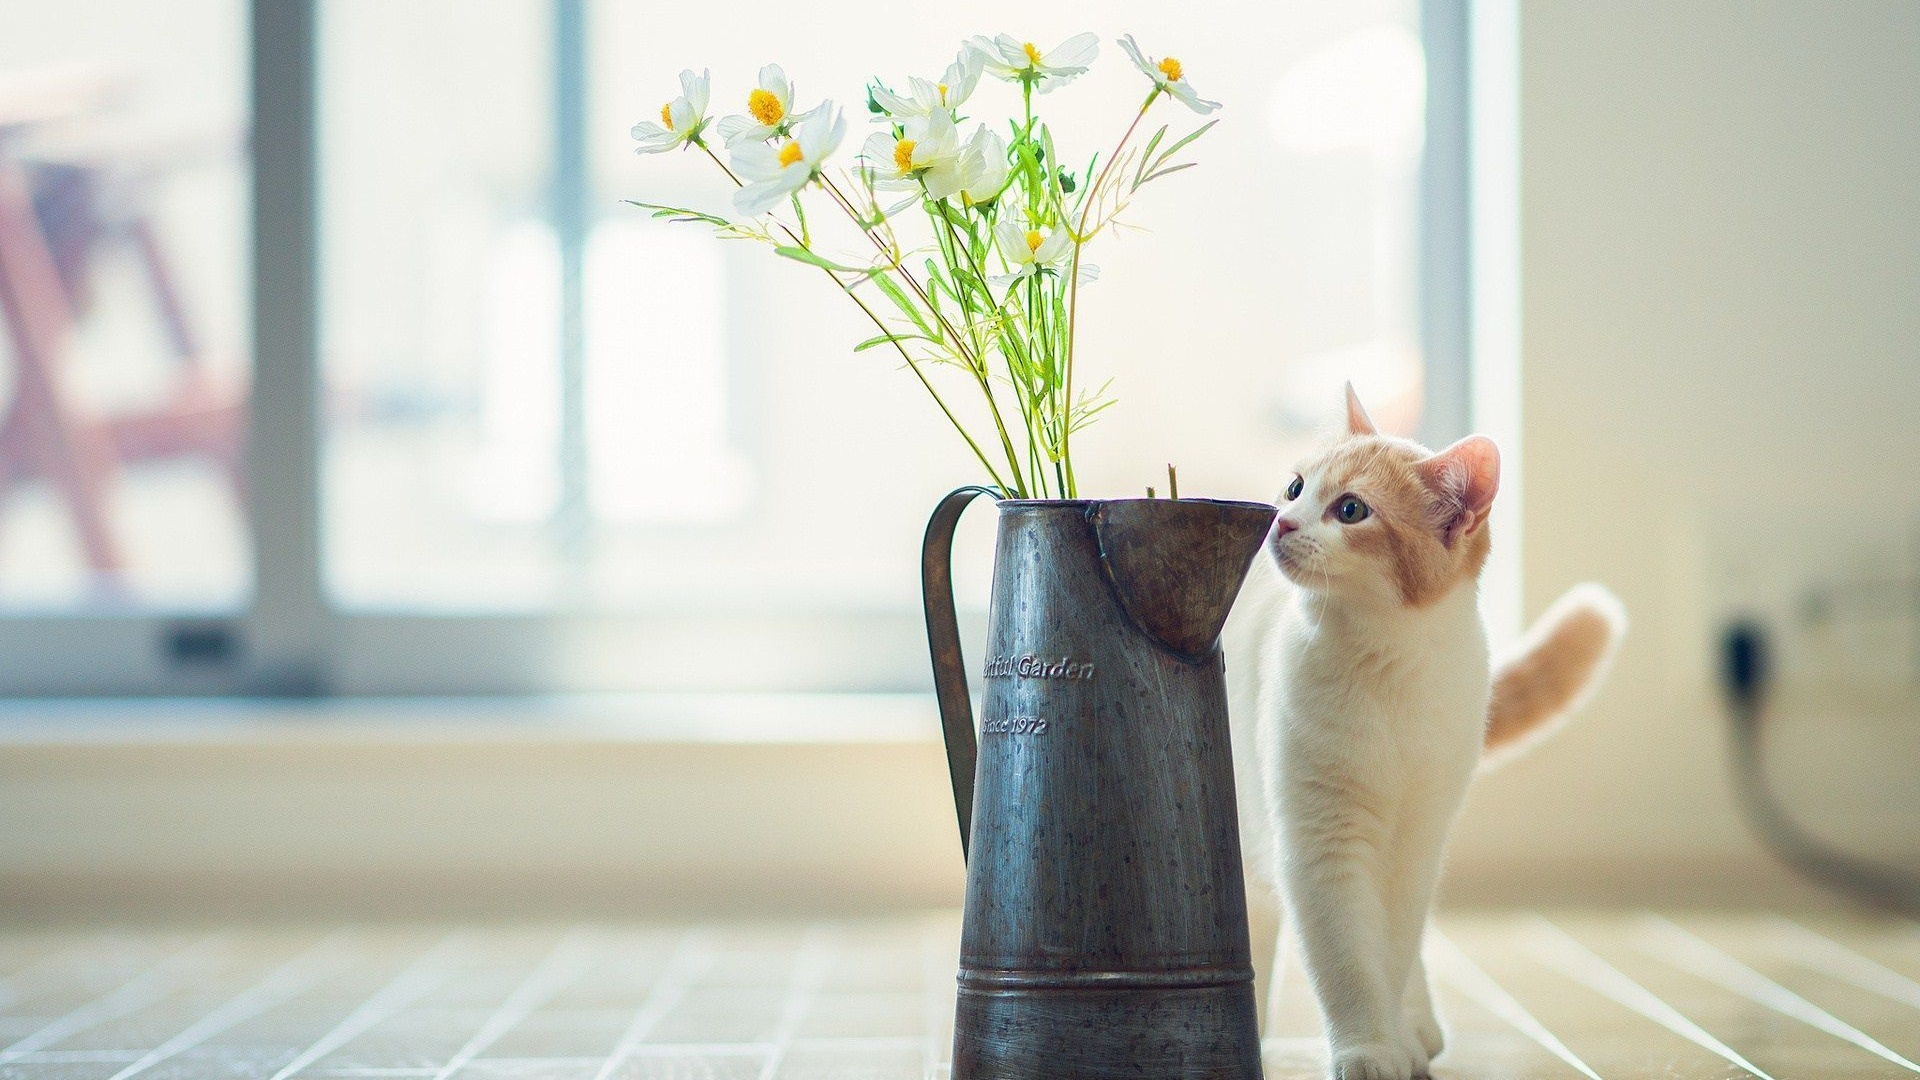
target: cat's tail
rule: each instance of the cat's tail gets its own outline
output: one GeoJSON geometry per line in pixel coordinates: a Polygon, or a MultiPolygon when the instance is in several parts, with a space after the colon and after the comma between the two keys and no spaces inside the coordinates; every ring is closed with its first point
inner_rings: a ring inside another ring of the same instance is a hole
{"type": "Polygon", "coordinates": [[[1563,719],[1584,704],[1601,682],[1628,624],[1624,607],[1610,591],[1595,582],[1577,586],[1560,598],[1529,630],[1509,656],[1495,667],[1484,741],[1488,764],[1498,764],[1551,733],[1563,719]]]}

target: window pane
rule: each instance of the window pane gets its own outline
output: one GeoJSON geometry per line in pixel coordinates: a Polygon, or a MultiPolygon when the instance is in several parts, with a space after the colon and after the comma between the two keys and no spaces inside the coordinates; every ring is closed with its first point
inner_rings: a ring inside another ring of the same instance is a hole
{"type": "Polygon", "coordinates": [[[251,587],[240,456],[247,382],[246,10],[237,0],[82,0],[54,5],[9,4],[0,43],[0,609],[6,612],[139,609],[204,610],[236,607],[251,587]]]}
{"type": "MultiPolygon", "coordinates": [[[[1083,370],[1112,376],[1119,403],[1076,443],[1085,493],[1140,494],[1176,462],[1184,494],[1271,498],[1304,443],[1339,415],[1339,383],[1354,378],[1381,424],[1412,431],[1421,394],[1416,325],[1416,200],[1425,85],[1415,3],[1395,0],[1308,7],[1239,3],[1204,22],[1137,0],[1105,6],[1093,28],[1008,0],[888,21],[854,0],[823,0],[800,21],[765,3],[713,9],[594,2],[581,56],[556,56],[551,4],[527,0],[454,37],[432,32],[434,5],[331,2],[323,68],[326,132],[329,571],[336,595],[355,606],[437,609],[513,606],[727,612],[903,609],[916,602],[918,542],[928,508],[948,487],[984,479],[917,383],[880,351],[851,352],[873,327],[814,272],[691,226],[654,223],[623,198],[725,209],[727,181],[698,153],[636,157],[626,129],[658,113],[682,66],[713,69],[716,113],[741,112],[756,69],[776,59],[796,81],[802,105],[828,96],[849,108],[848,156],[865,133],[864,79],[937,74],[964,36],[1001,25],[1050,44],[1089,27],[1103,32],[1102,57],[1089,76],[1045,100],[1049,120],[1077,159],[1106,148],[1126,125],[1143,85],[1110,38],[1123,30],[1182,58],[1196,87],[1228,103],[1219,128],[1196,147],[1200,167],[1144,191],[1128,217],[1147,229],[1100,245],[1101,278],[1081,295],[1083,370]],[[584,61],[588,89],[587,162],[554,161],[555,73],[584,61]],[[592,195],[575,237],[551,212],[551,191],[584,166],[592,195]],[[563,274],[580,266],[581,339],[563,333],[563,274]],[[563,417],[570,378],[585,398],[578,432],[563,417]]],[[[1009,87],[989,82],[974,99],[981,116],[1018,107],[1009,87]]],[[[988,557],[979,543],[965,544],[977,575],[988,557]]]]}

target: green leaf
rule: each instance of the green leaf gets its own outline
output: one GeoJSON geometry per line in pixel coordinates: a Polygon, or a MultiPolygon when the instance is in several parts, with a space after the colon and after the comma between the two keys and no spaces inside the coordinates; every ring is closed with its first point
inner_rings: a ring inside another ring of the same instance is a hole
{"type": "Polygon", "coordinates": [[[883,345],[903,343],[909,341],[929,340],[924,335],[907,333],[886,333],[869,338],[854,346],[853,351],[857,353],[883,345]]]}
{"type": "Polygon", "coordinates": [[[1154,180],[1196,166],[1198,162],[1188,162],[1161,169],[1145,176],[1136,186],[1141,186],[1154,180]]]}
{"type": "Polygon", "coordinates": [[[1146,166],[1146,161],[1152,157],[1155,149],[1164,137],[1169,128],[1163,124],[1147,142],[1141,154],[1141,168],[1136,171],[1134,181],[1135,188],[1139,185],[1146,166]]]}
{"type": "Polygon", "coordinates": [[[1154,163],[1157,166],[1169,159],[1180,150],[1190,144],[1213,128],[1219,121],[1215,119],[1207,122],[1169,146],[1154,163]]]}
{"type": "Polygon", "coordinates": [[[882,272],[876,272],[870,278],[889,300],[931,340],[937,337],[919,306],[891,277],[882,272]]]}
{"type": "Polygon", "coordinates": [[[651,216],[656,219],[669,218],[677,222],[699,222],[722,228],[735,228],[735,223],[724,217],[688,208],[646,202],[635,200],[623,200],[629,204],[652,212],[651,216]]]}
{"type": "Polygon", "coordinates": [[[867,268],[842,265],[827,259],[808,249],[789,245],[781,245],[774,249],[776,254],[803,263],[831,271],[865,275],[869,273],[867,268]]]}

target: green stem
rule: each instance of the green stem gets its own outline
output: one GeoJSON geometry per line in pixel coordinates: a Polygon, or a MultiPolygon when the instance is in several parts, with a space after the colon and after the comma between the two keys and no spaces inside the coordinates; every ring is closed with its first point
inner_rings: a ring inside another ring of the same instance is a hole
{"type": "Polygon", "coordinates": [[[899,260],[893,259],[891,249],[865,222],[849,200],[828,177],[822,175],[822,182],[835,201],[861,231],[868,236],[879,252],[894,263],[894,270],[908,285],[949,337],[955,350],[972,370],[989,406],[990,412],[1020,494],[1024,496],[1028,486],[1019,466],[1019,460],[985,370],[984,362],[970,351],[964,338],[932,301],[920,284],[899,260]]]}
{"type": "Polygon", "coordinates": [[[1066,411],[1061,430],[1061,454],[1070,498],[1077,496],[1077,479],[1073,473],[1070,454],[1070,440],[1073,423],[1074,400],[1072,391],[1077,325],[1077,305],[1081,251],[1087,239],[1085,233],[1087,220],[1100,190],[1115,166],[1123,149],[1162,90],[1157,82],[1123,135],[1102,171],[1083,197],[1079,222],[1072,235],[1074,243],[1068,282],[1069,301],[1064,373],[1066,411]]]}
{"type": "MultiPolygon", "coordinates": [[[[1004,494],[1010,490],[981,448],[953,413],[917,363],[898,340],[892,340],[893,345],[903,361],[921,383],[942,413],[972,451],[996,486],[1004,494]]],[[[891,334],[887,326],[865,301],[854,292],[852,287],[831,270],[821,266],[821,271],[864,313],[882,334],[891,334]]],[[[713,152],[703,141],[698,145],[707,155],[738,188],[744,184],[713,152]]],[[[807,247],[784,223],[775,223],[797,246],[807,247]]],[[[1022,488],[1010,489],[1015,498],[1025,493],[1022,488]]]]}

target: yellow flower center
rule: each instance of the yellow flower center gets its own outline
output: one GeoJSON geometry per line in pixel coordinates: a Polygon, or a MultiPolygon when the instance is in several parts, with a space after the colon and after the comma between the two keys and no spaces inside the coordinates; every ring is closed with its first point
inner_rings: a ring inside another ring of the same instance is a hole
{"type": "Polygon", "coordinates": [[[1034,43],[1030,42],[1023,43],[1023,49],[1030,63],[1036,66],[1041,63],[1041,55],[1034,43]]]}
{"type": "Polygon", "coordinates": [[[946,104],[949,88],[948,84],[942,83],[937,86],[939,98],[941,104],[946,104]]]}
{"type": "Polygon", "coordinates": [[[785,118],[785,111],[777,96],[768,90],[756,88],[749,95],[747,105],[748,111],[759,123],[769,126],[777,125],[785,118]]]}
{"type": "Polygon", "coordinates": [[[1030,253],[1035,252],[1041,246],[1045,239],[1042,233],[1037,230],[1028,230],[1025,234],[1025,241],[1029,249],[1030,253]]]}
{"type": "Polygon", "coordinates": [[[660,116],[663,124],[669,131],[674,130],[674,126],[671,115],[671,103],[666,103],[661,107],[660,116]]]}
{"type": "Polygon", "coordinates": [[[797,141],[791,140],[782,145],[778,153],[778,161],[783,168],[799,163],[803,157],[803,153],[797,141]]]}
{"type": "Polygon", "coordinates": [[[902,173],[913,171],[912,156],[916,147],[916,141],[908,139],[901,139],[897,142],[894,152],[894,161],[897,169],[902,173]]]}
{"type": "Polygon", "coordinates": [[[1158,68],[1170,82],[1180,81],[1183,75],[1183,69],[1180,61],[1172,57],[1166,57],[1159,62],[1158,68]]]}

